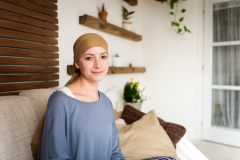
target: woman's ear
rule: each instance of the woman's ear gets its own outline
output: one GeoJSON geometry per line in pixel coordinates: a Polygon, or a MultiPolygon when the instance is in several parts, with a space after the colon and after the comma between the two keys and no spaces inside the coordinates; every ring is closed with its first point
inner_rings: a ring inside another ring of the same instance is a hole
{"type": "Polygon", "coordinates": [[[77,62],[74,62],[75,67],[78,69],[80,68],[77,62]]]}

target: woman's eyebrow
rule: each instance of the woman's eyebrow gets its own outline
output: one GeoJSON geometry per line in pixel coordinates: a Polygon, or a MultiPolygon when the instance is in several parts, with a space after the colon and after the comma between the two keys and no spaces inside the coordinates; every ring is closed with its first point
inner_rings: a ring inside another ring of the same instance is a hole
{"type": "MultiPolygon", "coordinates": [[[[89,56],[87,55],[94,56],[94,54],[88,53],[87,53],[82,56],[89,56]]],[[[102,52],[104,53],[100,53],[100,55],[105,54],[107,54],[107,52],[102,52]]]]}
{"type": "Polygon", "coordinates": [[[85,56],[89,55],[93,56],[95,54],[87,53],[82,56],[85,56]]]}

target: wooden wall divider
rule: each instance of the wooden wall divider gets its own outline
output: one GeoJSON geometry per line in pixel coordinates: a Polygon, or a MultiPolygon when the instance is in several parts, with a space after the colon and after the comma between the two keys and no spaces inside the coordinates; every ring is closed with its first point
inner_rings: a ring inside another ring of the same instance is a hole
{"type": "Polygon", "coordinates": [[[9,95],[14,95],[19,94],[22,90],[44,88],[57,87],[59,84],[59,70],[58,25],[57,0],[0,0],[0,96],[9,95]]]}

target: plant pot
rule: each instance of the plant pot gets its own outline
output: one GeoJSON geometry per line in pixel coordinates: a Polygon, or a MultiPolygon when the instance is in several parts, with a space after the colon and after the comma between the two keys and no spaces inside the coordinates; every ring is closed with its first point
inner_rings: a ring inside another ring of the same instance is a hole
{"type": "Polygon", "coordinates": [[[125,105],[129,105],[141,111],[142,105],[142,103],[140,102],[135,103],[127,102],[126,101],[125,105]]]}
{"type": "Polygon", "coordinates": [[[108,12],[99,12],[98,14],[99,18],[103,20],[103,21],[107,21],[107,18],[108,12]]]}
{"type": "Polygon", "coordinates": [[[113,61],[112,62],[112,66],[117,67],[121,67],[122,65],[122,58],[121,57],[117,57],[115,55],[112,59],[113,61]]]}
{"type": "Polygon", "coordinates": [[[123,22],[123,28],[127,30],[131,30],[131,22],[126,20],[123,20],[122,24],[123,22]]]}

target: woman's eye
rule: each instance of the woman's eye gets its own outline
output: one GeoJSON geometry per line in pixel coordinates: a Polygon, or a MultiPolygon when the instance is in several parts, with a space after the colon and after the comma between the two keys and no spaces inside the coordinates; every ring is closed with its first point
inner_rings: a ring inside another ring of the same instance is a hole
{"type": "Polygon", "coordinates": [[[101,57],[104,59],[107,59],[107,56],[105,55],[101,57]]]}
{"type": "Polygon", "coordinates": [[[87,57],[84,59],[88,60],[92,60],[92,57],[87,57]]]}

